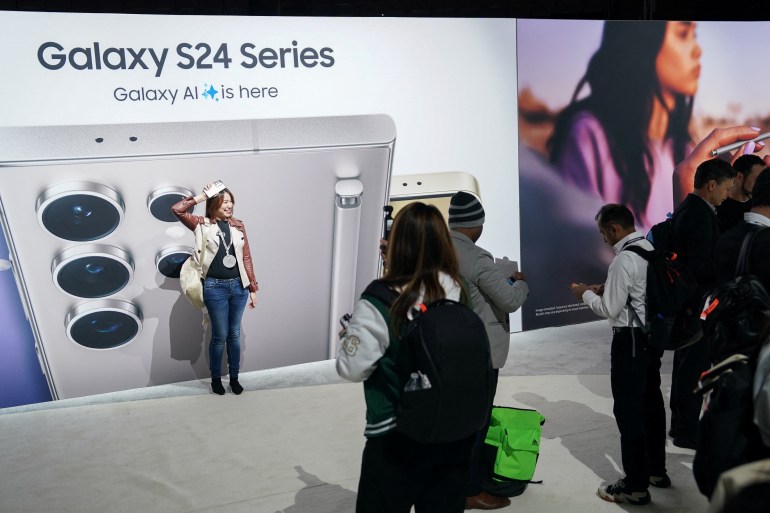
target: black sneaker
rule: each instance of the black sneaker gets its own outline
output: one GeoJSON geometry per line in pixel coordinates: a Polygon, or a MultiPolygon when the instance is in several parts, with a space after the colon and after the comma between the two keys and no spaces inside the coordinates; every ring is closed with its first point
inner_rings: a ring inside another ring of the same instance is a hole
{"type": "Polygon", "coordinates": [[[665,472],[661,475],[650,475],[649,479],[649,483],[653,486],[660,488],[666,488],[671,487],[672,483],[669,476],[665,472]]]}
{"type": "Polygon", "coordinates": [[[597,495],[605,501],[616,503],[625,503],[633,505],[645,505],[650,503],[651,499],[649,492],[645,489],[641,490],[633,490],[627,486],[624,479],[619,479],[616,483],[606,486],[600,487],[597,491],[597,495]]]}
{"type": "Polygon", "coordinates": [[[240,384],[237,379],[231,379],[229,384],[232,391],[235,395],[239,395],[243,392],[244,388],[240,384]]]}
{"type": "Polygon", "coordinates": [[[697,448],[696,440],[694,437],[682,436],[676,436],[672,442],[674,446],[681,448],[696,450],[697,448]]]}
{"type": "Polygon", "coordinates": [[[225,394],[225,390],[222,384],[221,379],[222,378],[212,378],[211,381],[211,386],[212,392],[218,395],[223,395],[225,394]]]}

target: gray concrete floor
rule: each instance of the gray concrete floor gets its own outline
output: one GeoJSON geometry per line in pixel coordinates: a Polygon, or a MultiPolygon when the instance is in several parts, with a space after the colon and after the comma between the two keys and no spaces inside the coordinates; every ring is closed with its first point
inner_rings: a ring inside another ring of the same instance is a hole
{"type": "MultiPolygon", "coordinates": [[[[240,396],[211,394],[205,380],[0,410],[0,459],[3,463],[0,484],[0,509],[3,513],[28,512],[193,512],[338,513],[353,512],[363,443],[364,405],[361,385],[343,382],[334,371],[332,361],[244,374],[240,378],[247,390],[240,396]]],[[[613,417],[609,380],[609,327],[604,321],[514,334],[507,364],[501,373],[496,404],[536,408],[546,416],[536,477],[544,484],[532,485],[504,511],[581,512],[640,509],[606,503],[594,495],[598,485],[621,478],[619,439],[613,417]]],[[[708,503],[698,492],[691,474],[693,452],[668,445],[668,469],[675,486],[665,490],[652,489],[653,502],[643,510],[653,512],[704,512],[708,503]]],[[[664,359],[663,392],[667,397],[670,380],[670,354],[664,359]]]]}

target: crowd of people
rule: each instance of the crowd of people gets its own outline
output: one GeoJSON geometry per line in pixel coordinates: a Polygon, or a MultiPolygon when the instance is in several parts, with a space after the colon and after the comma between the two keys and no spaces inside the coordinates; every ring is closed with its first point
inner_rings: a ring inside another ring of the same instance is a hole
{"type": "MultiPolygon", "coordinates": [[[[484,228],[485,211],[478,197],[460,191],[451,198],[447,223],[438,208],[419,202],[409,204],[396,215],[385,249],[382,282],[398,298],[386,308],[364,295],[357,303],[341,338],[336,364],[339,375],[347,379],[364,383],[367,410],[364,448],[356,507],[356,512],[450,512],[468,509],[499,509],[510,505],[510,499],[489,493],[483,486],[490,470],[480,461],[489,420],[481,428],[461,438],[440,443],[422,443],[398,431],[397,417],[403,384],[402,328],[435,300],[448,299],[466,304],[483,322],[492,379],[486,409],[491,411],[500,368],[504,366],[509,352],[509,314],[522,307],[530,291],[524,273],[504,274],[490,253],[477,245],[484,228]]],[[[607,202],[595,216],[598,231],[615,254],[602,284],[571,283],[571,292],[597,315],[607,318],[612,329],[610,381],[625,477],[597,489],[600,499],[643,506],[651,501],[649,486],[664,488],[673,485],[666,469],[666,414],[660,375],[662,351],[648,342],[646,296],[648,261],[637,252],[623,250],[633,246],[649,251],[654,247],[639,229],[631,206],[607,202]]],[[[745,234],[758,230],[749,255],[753,275],[770,291],[770,230],[759,229],[770,227],[770,172],[766,161],[752,154],[758,147],[747,142],[730,161],[709,156],[716,147],[756,136],[756,128],[737,127],[712,131],[674,170],[674,180],[690,176],[692,189],[671,214],[673,248],[698,282],[698,299],[733,278],[745,234]]],[[[179,201],[172,209],[182,223],[196,233],[196,258],[204,271],[204,300],[213,326],[209,348],[213,393],[225,394],[220,366],[226,346],[228,355],[229,386],[236,395],[244,390],[238,381],[240,321],[246,305],[255,308],[257,287],[245,227],[233,214],[234,197],[228,189],[208,196],[208,184],[200,195],[179,201]],[[206,216],[191,215],[192,206],[206,200],[206,216]]],[[[669,432],[675,446],[696,450],[703,398],[693,393],[703,372],[716,364],[702,338],[675,351],[670,400],[671,420],[669,432]]],[[[729,470],[715,490],[712,511],[727,511],[736,503],[761,495],[755,483],[770,476],[770,460],[763,460],[746,469],[729,470]],[[737,482],[749,491],[741,495],[737,482]]],[[[770,443],[770,358],[755,371],[756,422],[765,444],[770,443]]]]}
{"type": "MultiPolygon", "coordinates": [[[[698,311],[706,295],[735,279],[742,245],[750,232],[757,232],[749,251],[750,272],[766,290],[770,285],[768,273],[770,231],[760,229],[769,226],[770,171],[765,171],[770,160],[753,154],[765,148],[764,141],[751,142],[761,129],[745,126],[714,130],[696,145],[692,142],[689,131],[700,74],[702,50],[696,39],[696,23],[684,21],[659,21],[634,24],[614,21],[605,21],[600,44],[576,86],[570,103],[560,112],[547,146],[549,159],[559,177],[605,204],[595,218],[604,240],[616,253],[602,285],[571,284],[573,294],[596,314],[608,319],[613,331],[611,381],[626,477],[597,491],[600,497],[610,501],[644,505],[649,502],[648,484],[662,488],[671,485],[665,467],[665,409],[660,392],[660,350],[642,343],[650,320],[646,318],[645,295],[648,262],[628,247],[651,248],[644,233],[669,215],[673,250],[697,283],[691,310],[698,311]],[[734,154],[712,159],[717,148],[746,141],[734,154]]],[[[692,393],[703,373],[721,362],[709,349],[711,333],[707,332],[675,351],[672,374],[669,435],[674,446],[704,451],[698,425],[709,397],[692,393]]],[[[767,371],[753,369],[765,353],[748,355],[755,378],[754,389],[756,425],[767,428],[768,397],[763,396],[767,371]]],[[[723,496],[712,502],[712,511],[729,510],[731,502],[723,496]]],[[[716,490],[736,490],[736,482],[746,486],[746,472],[741,479],[728,478],[730,485],[716,490]]],[[[753,468],[755,482],[770,467],[768,463],[753,468]]],[[[766,454],[761,447],[755,456],[766,454]]]]}
{"type": "MultiPolygon", "coordinates": [[[[602,207],[595,218],[602,237],[615,253],[605,283],[597,285],[571,284],[574,295],[598,315],[607,318],[613,330],[611,353],[611,381],[614,403],[613,410],[621,437],[621,454],[625,476],[615,483],[598,488],[598,495],[606,501],[642,505],[650,502],[649,485],[664,488],[672,485],[665,466],[666,422],[665,407],[660,388],[660,370],[663,351],[649,344],[645,304],[649,262],[635,251],[622,251],[632,245],[651,250],[652,246],[643,233],[636,230],[635,218],[629,206],[612,203],[602,207]]],[[[752,135],[744,126],[711,132],[677,168],[677,172],[692,177],[692,189],[670,216],[673,251],[695,278],[697,286],[692,307],[698,311],[703,298],[717,287],[733,279],[744,237],[755,226],[770,227],[770,173],[763,159],[751,153],[757,148],[749,141],[730,161],[710,157],[709,151],[729,142],[746,139],[752,135]]],[[[717,363],[706,342],[709,332],[676,350],[673,363],[670,404],[671,421],[668,433],[676,447],[706,450],[698,445],[699,421],[703,407],[703,398],[694,392],[703,373],[717,363]]],[[[753,273],[769,291],[770,277],[767,265],[770,260],[770,230],[759,230],[749,256],[753,273]]],[[[759,406],[770,401],[761,391],[766,373],[757,372],[755,400],[759,406]]],[[[770,430],[770,424],[757,407],[756,422],[760,429],[770,430]]],[[[727,508],[730,500],[714,502],[714,507],[727,508]]]]}
{"type": "MultiPolygon", "coordinates": [[[[357,303],[348,327],[342,333],[336,369],[343,378],[364,382],[367,410],[366,445],[364,450],[356,511],[408,512],[413,505],[418,513],[504,508],[511,499],[495,496],[482,489],[486,470],[477,462],[487,426],[473,436],[443,444],[422,444],[399,433],[396,418],[403,383],[399,381],[398,330],[393,330],[392,318],[411,319],[420,306],[443,296],[466,302],[485,321],[495,375],[505,362],[509,343],[508,315],[524,303],[530,290],[522,273],[506,276],[494,264],[493,255],[476,245],[483,230],[484,211],[477,197],[461,191],[451,198],[448,231],[436,207],[413,202],[397,214],[387,248],[384,281],[404,302],[385,311],[364,297],[357,303]]],[[[644,232],[638,230],[631,206],[608,202],[595,216],[599,233],[615,253],[604,284],[571,283],[572,293],[598,315],[607,318],[612,328],[610,380],[625,476],[615,483],[600,486],[597,496],[609,502],[643,505],[651,502],[650,487],[666,488],[673,485],[666,468],[667,421],[660,374],[663,351],[649,344],[646,322],[647,259],[632,251],[622,251],[629,246],[654,249],[644,232]]],[[[751,154],[759,148],[752,143],[744,144],[730,161],[709,155],[716,147],[757,136],[757,130],[747,126],[713,130],[674,168],[674,180],[691,179],[692,188],[672,214],[673,249],[696,278],[700,298],[733,275],[722,271],[734,269],[738,246],[748,225],[770,226],[770,174],[764,160],[751,154]]],[[[710,361],[706,343],[701,338],[675,351],[670,403],[671,421],[669,433],[675,446],[695,450],[702,399],[693,393],[702,372],[718,362],[710,361]]],[[[760,232],[751,256],[757,264],[754,270],[765,287],[770,288],[770,230],[760,232]]],[[[724,484],[715,494],[714,511],[728,511],[740,493],[724,493],[724,484]]],[[[770,441],[769,407],[757,409],[756,421],[770,441]]],[[[758,396],[770,405],[770,385],[762,382],[758,396]]],[[[767,475],[767,464],[750,476],[767,475]]],[[[727,471],[723,479],[739,479],[727,471]]]]}

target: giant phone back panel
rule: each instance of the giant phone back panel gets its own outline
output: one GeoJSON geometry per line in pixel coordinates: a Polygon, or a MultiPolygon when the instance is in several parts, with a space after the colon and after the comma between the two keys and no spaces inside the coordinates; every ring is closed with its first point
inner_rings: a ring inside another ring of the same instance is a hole
{"type": "MultiPolygon", "coordinates": [[[[383,115],[318,118],[96,126],[0,128],[0,214],[16,281],[35,336],[37,350],[54,398],[64,398],[208,377],[207,346],[210,334],[201,316],[179,292],[178,270],[194,246],[194,235],[172,216],[169,208],[183,196],[198,194],[204,184],[221,178],[235,196],[234,216],[245,222],[259,287],[257,309],[245,311],[242,327],[242,372],[330,358],[337,312],[351,308],[355,298],[378,273],[378,249],[383,207],[387,198],[395,133],[392,119],[383,115]],[[339,197],[343,190],[357,191],[353,202],[339,197]],[[333,286],[347,279],[351,286],[333,286]]],[[[202,203],[193,212],[204,216],[202,203]]]]}

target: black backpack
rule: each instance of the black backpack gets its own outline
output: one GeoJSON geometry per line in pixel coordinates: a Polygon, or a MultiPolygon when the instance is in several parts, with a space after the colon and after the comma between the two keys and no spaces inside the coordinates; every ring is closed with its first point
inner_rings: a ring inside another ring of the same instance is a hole
{"type": "Polygon", "coordinates": [[[698,424],[696,451],[693,463],[693,473],[699,489],[706,497],[711,497],[720,474],[743,464],[770,457],[770,448],[764,445],[758,427],[754,424],[753,391],[753,380],[756,367],[757,352],[749,356],[738,354],[732,355],[713,367],[702,375],[695,393],[707,396],[704,400],[704,410],[698,424]]]}
{"type": "Polygon", "coordinates": [[[721,473],[737,466],[770,456],[770,450],[762,442],[759,430],[753,421],[753,382],[757,361],[770,319],[770,297],[761,282],[750,273],[751,246],[759,229],[752,226],[752,230],[744,237],[739,254],[733,279],[717,288],[706,296],[702,314],[705,338],[708,347],[710,362],[719,362],[702,375],[695,393],[705,395],[704,410],[698,425],[697,447],[693,465],[694,476],[701,492],[709,498],[721,473]]]}
{"type": "MultiPolygon", "coordinates": [[[[697,341],[702,335],[701,326],[696,305],[698,287],[694,276],[672,249],[672,220],[668,219],[653,226],[647,236],[653,246],[653,250],[646,250],[638,246],[631,245],[623,248],[640,256],[648,262],[646,292],[646,313],[647,321],[645,329],[651,345],[662,350],[676,350],[697,341]]],[[[634,315],[638,316],[637,312],[631,308],[634,315]]],[[[632,298],[628,297],[628,307],[632,298]]]]}
{"type": "MultiPolygon", "coordinates": [[[[443,299],[427,305],[402,330],[398,352],[395,356],[400,373],[401,396],[396,415],[397,431],[421,443],[441,443],[459,440],[474,434],[482,428],[490,414],[492,371],[489,342],[483,321],[467,305],[448,299],[443,299]]],[[[374,280],[361,295],[377,299],[388,309],[399,295],[378,280],[374,280]]]]}
{"type": "Polygon", "coordinates": [[[758,232],[764,228],[750,224],[751,229],[743,239],[733,279],[715,289],[705,297],[700,316],[711,363],[717,363],[734,354],[750,355],[755,353],[761,341],[760,334],[770,320],[770,295],[761,282],[751,273],[750,258],[752,246],[758,232]]]}

